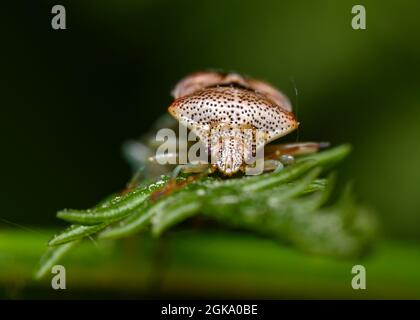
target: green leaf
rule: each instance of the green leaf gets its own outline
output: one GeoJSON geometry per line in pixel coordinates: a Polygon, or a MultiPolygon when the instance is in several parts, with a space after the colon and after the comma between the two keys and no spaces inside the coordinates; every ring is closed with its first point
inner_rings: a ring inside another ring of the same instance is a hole
{"type": "Polygon", "coordinates": [[[108,228],[99,233],[98,238],[101,239],[114,239],[129,236],[138,232],[147,227],[150,223],[153,212],[146,210],[150,207],[150,202],[146,201],[130,215],[126,218],[117,223],[112,225],[108,228]]]}
{"type": "Polygon", "coordinates": [[[117,196],[112,200],[104,205],[87,210],[77,210],[67,209],[57,213],[57,217],[78,224],[95,224],[108,221],[108,222],[120,219],[126,216],[141,205],[154,191],[164,186],[168,179],[164,176],[157,181],[145,187],[135,189],[123,196],[117,196]]]}
{"type": "Polygon", "coordinates": [[[40,279],[50,272],[53,266],[57,264],[59,260],[80,241],[73,241],[48,249],[47,251],[41,259],[39,268],[37,270],[34,275],[34,279],[40,279]]]}
{"type": "Polygon", "coordinates": [[[374,220],[366,209],[357,205],[349,191],[344,192],[344,196],[335,204],[325,208],[334,186],[334,174],[327,179],[318,177],[327,171],[348,155],[350,149],[347,144],[318,153],[299,158],[296,163],[276,172],[267,173],[257,176],[250,176],[222,179],[216,175],[210,176],[199,176],[189,182],[184,175],[176,179],[183,185],[166,190],[150,198],[151,194],[166,185],[170,178],[164,175],[152,183],[140,182],[138,187],[124,195],[113,195],[90,210],[62,210],[57,216],[76,224],[57,235],[49,242],[49,246],[57,246],[57,254],[53,255],[57,260],[65,242],[74,244],[76,240],[95,235],[100,239],[113,239],[125,237],[151,229],[152,233],[157,236],[192,216],[201,215],[214,220],[228,227],[243,229],[288,243],[309,253],[343,257],[358,256],[367,250],[374,237],[376,226],[374,220]]]}
{"type": "Polygon", "coordinates": [[[65,230],[61,233],[53,237],[49,242],[49,246],[54,246],[69,242],[83,238],[93,234],[105,228],[110,223],[103,223],[96,225],[91,226],[77,225],[72,225],[65,230]]]}

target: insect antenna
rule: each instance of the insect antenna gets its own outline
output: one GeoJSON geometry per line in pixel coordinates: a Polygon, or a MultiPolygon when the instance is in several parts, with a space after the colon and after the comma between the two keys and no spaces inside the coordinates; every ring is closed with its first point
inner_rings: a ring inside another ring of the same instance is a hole
{"type": "MultiPolygon", "coordinates": [[[[295,116],[296,116],[296,119],[299,119],[299,110],[298,91],[294,77],[291,77],[290,79],[293,85],[294,92],[295,94],[295,98],[293,103],[295,116]]],[[[296,142],[299,142],[300,138],[300,127],[298,127],[296,131],[296,142]]]]}

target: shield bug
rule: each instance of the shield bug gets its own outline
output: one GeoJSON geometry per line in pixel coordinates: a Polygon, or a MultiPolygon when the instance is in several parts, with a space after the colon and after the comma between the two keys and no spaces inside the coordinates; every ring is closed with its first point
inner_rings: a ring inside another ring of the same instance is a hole
{"type": "MultiPolygon", "coordinates": [[[[194,132],[203,144],[208,154],[211,171],[218,171],[227,176],[255,167],[256,155],[270,142],[288,134],[297,128],[299,124],[292,112],[292,107],[288,98],[274,87],[266,82],[245,77],[235,73],[208,72],[198,72],[190,75],[180,81],[171,93],[175,99],[168,109],[169,113],[182,124],[194,132]]],[[[318,143],[301,143],[273,146],[263,155],[264,171],[281,168],[283,164],[290,164],[293,160],[293,155],[317,151],[322,145],[318,143]]],[[[205,166],[184,165],[183,170],[191,172],[202,171],[205,166]]]]}

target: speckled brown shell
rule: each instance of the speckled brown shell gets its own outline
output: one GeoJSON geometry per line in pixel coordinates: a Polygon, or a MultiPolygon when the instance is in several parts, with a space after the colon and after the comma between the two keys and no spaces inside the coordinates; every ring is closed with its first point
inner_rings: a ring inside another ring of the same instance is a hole
{"type": "Polygon", "coordinates": [[[226,175],[243,169],[244,156],[237,154],[245,148],[238,139],[245,128],[255,130],[263,133],[262,138],[256,141],[256,148],[262,147],[267,143],[289,133],[298,127],[298,123],[291,111],[290,101],[281,93],[270,85],[262,81],[244,78],[237,74],[225,74],[213,72],[200,72],[189,76],[179,82],[173,91],[175,99],[168,110],[176,119],[196,133],[200,140],[205,143],[209,150],[217,150],[222,158],[216,163],[216,167],[226,175]],[[222,134],[217,143],[209,138],[209,134],[214,128],[223,129],[229,128],[231,133],[222,134]]]}

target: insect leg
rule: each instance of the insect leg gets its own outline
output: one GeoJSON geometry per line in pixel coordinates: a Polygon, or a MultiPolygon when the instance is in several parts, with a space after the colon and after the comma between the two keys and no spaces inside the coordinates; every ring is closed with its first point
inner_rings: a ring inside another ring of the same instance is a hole
{"type": "Polygon", "coordinates": [[[282,170],[284,167],[283,163],[281,161],[272,159],[271,159],[264,161],[264,172],[273,171],[277,172],[282,170]]]}
{"type": "Polygon", "coordinates": [[[208,164],[204,164],[196,163],[198,164],[192,163],[188,163],[190,164],[185,164],[176,166],[171,175],[172,179],[176,178],[178,176],[180,172],[187,173],[204,173],[208,172],[210,168],[208,164]]]}
{"type": "Polygon", "coordinates": [[[163,154],[155,154],[154,156],[150,156],[148,159],[149,162],[153,163],[157,163],[162,165],[167,164],[174,164],[178,163],[178,153],[165,153],[163,154]]]}
{"type": "MultiPolygon", "coordinates": [[[[283,162],[280,158],[283,155],[296,156],[301,155],[305,155],[315,153],[320,149],[327,148],[330,144],[327,142],[301,142],[299,143],[290,143],[286,144],[270,145],[265,147],[265,158],[270,159],[279,159],[283,162]]],[[[288,159],[282,159],[287,160],[288,159]]]]}
{"type": "Polygon", "coordinates": [[[138,169],[146,164],[150,156],[153,155],[153,151],[150,147],[143,143],[138,141],[126,141],[122,147],[122,151],[124,156],[129,163],[135,173],[138,169]]]}
{"type": "Polygon", "coordinates": [[[191,164],[178,165],[172,172],[171,177],[167,184],[160,190],[156,191],[151,195],[151,199],[154,200],[164,195],[167,195],[178,189],[183,187],[197,179],[203,174],[211,173],[211,169],[208,164],[195,164],[191,163],[191,164]],[[180,172],[187,173],[199,173],[196,175],[189,176],[183,181],[179,183],[176,179],[180,172]]]}

